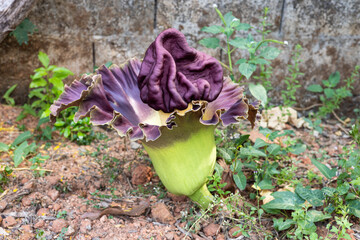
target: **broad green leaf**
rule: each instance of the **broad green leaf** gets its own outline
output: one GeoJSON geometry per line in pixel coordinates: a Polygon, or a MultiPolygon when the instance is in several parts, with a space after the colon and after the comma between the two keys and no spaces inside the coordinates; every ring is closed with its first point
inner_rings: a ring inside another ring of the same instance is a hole
{"type": "Polygon", "coordinates": [[[32,137],[32,135],[30,131],[25,131],[27,132],[24,132],[17,137],[13,142],[11,145],[13,147],[14,147],[22,143],[31,137],[32,137]]]}
{"type": "Polygon", "coordinates": [[[323,92],[323,87],[322,89],[321,85],[317,84],[313,84],[311,85],[306,88],[308,91],[315,92],[323,92]]]}
{"type": "Polygon", "coordinates": [[[347,182],[345,182],[337,186],[336,191],[337,191],[339,195],[343,195],[347,193],[348,193],[348,192],[350,188],[350,184],[347,182]]]}
{"type": "Polygon", "coordinates": [[[236,185],[240,190],[244,190],[246,186],[246,181],[247,181],[245,176],[242,171],[238,171],[240,172],[236,172],[238,173],[233,175],[233,179],[236,185]]]}
{"type": "Polygon", "coordinates": [[[34,88],[43,87],[47,85],[47,83],[45,79],[41,78],[37,78],[35,79],[31,82],[29,86],[30,88],[34,88]]]}
{"type": "Polygon", "coordinates": [[[298,155],[304,152],[305,152],[305,151],[307,147],[305,144],[296,144],[295,146],[291,146],[289,149],[290,152],[296,155],[298,155]]]}
{"type": "Polygon", "coordinates": [[[360,218],[360,200],[350,200],[352,201],[348,201],[349,213],[357,217],[358,218],[360,218]]]}
{"type": "Polygon", "coordinates": [[[199,43],[204,46],[208,48],[210,48],[214,49],[220,46],[220,40],[217,38],[205,38],[201,40],[200,39],[199,43]]]}
{"type": "Polygon", "coordinates": [[[202,31],[214,34],[216,34],[224,32],[224,28],[221,26],[213,25],[208,27],[204,27],[200,30],[202,31]]]}
{"type": "Polygon", "coordinates": [[[322,188],[322,191],[326,197],[327,196],[332,197],[333,195],[336,191],[336,189],[331,187],[326,187],[322,188]]]}
{"type": "Polygon", "coordinates": [[[21,46],[23,42],[24,43],[27,44],[29,39],[28,38],[28,34],[32,34],[35,30],[36,32],[36,27],[29,19],[25,18],[15,29],[15,30],[10,34],[13,35],[21,46]]]}
{"type": "Polygon", "coordinates": [[[348,193],[345,198],[345,200],[352,200],[357,198],[357,195],[353,193],[348,193]]]}
{"type": "Polygon", "coordinates": [[[40,61],[45,68],[47,68],[49,64],[49,58],[47,54],[43,52],[40,51],[38,55],[38,57],[40,61]]]}
{"type": "Polygon", "coordinates": [[[250,136],[249,134],[244,134],[246,135],[241,135],[240,137],[236,139],[235,144],[236,142],[236,146],[240,146],[241,145],[248,140],[250,136]]]}
{"type": "Polygon", "coordinates": [[[214,171],[215,169],[215,174],[219,174],[217,175],[222,176],[222,174],[224,170],[224,169],[221,165],[216,162],[215,164],[214,171]]]}
{"type": "Polygon", "coordinates": [[[335,95],[335,91],[333,89],[329,88],[325,88],[324,91],[325,96],[328,98],[333,98],[335,95]]]}
{"type": "Polygon", "coordinates": [[[66,68],[62,67],[55,67],[53,70],[53,77],[60,78],[62,80],[64,79],[70,75],[74,75],[73,72],[66,68]]]}
{"type": "Polygon", "coordinates": [[[240,59],[236,62],[235,61],[236,66],[238,64],[246,63],[248,61],[245,59],[240,59]]]}
{"type": "Polygon", "coordinates": [[[248,157],[252,156],[253,157],[266,157],[266,154],[265,153],[250,146],[251,147],[241,148],[240,149],[240,154],[248,157]]]}
{"type": "Polygon", "coordinates": [[[233,151],[230,150],[225,148],[217,148],[218,154],[221,157],[227,162],[231,162],[234,157],[235,157],[233,151]]]}
{"type": "Polygon", "coordinates": [[[47,72],[45,68],[41,67],[42,68],[39,68],[35,70],[35,74],[30,76],[30,78],[34,80],[39,78],[43,78],[42,77],[47,75],[47,72]]]}
{"type": "Polygon", "coordinates": [[[237,48],[242,49],[248,49],[247,44],[249,43],[247,39],[243,38],[238,38],[238,37],[229,41],[229,44],[237,48]]]}
{"type": "Polygon", "coordinates": [[[54,124],[55,127],[61,127],[65,125],[65,122],[60,120],[57,120],[54,124]]]}
{"type": "Polygon", "coordinates": [[[311,160],[311,161],[319,170],[326,178],[330,179],[336,176],[336,168],[330,169],[326,166],[318,161],[314,159],[311,160]]]}
{"type": "Polygon", "coordinates": [[[265,59],[272,60],[276,58],[280,53],[281,51],[278,49],[274,47],[267,47],[263,49],[262,49],[260,53],[260,56],[264,57],[265,59]]]}
{"type": "Polygon", "coordinates": [[[284,218],[281,218],[277,219],[273,218],[274,225],[273,225],[276,230],[278,231],[282,231],[290,228],[291,226],[296,224],[296,222],[295,221],[291,219],[286,219],[284,222],[284,218]]]}
{"type": "Polygon", "coordinates": [[[246,77],[248,79],[249,79],[256,69],[256,65],[247,63],[242,63],[241,65],[240,63],[239,69],[240,73],[246,77]]]}
{"type": "Polygon", "coordinates": [[[38,147],[34,141],[33,143],[32,143],[26,148],[27,154],[30,153],[35,153],[38,147]]]}
{"type": "Polygon", "coordinates": [[[273,156],[275,156],[279,153],[281,149],[280,145],[276,144],[270,144],[268,148],[267,149],[268,153],[273,156]]]}
{"type": "Polygon", "coordinates": [[[275,192],[271,194],[275,199],[263,205],[264,210],[270,209],[289,210],[294,210],[299,207],[299,206],[305,202],[305,200],[301,199],[298,195],[292,192],[286,191],[282,192],[275,192]]]}
{"type": "Polygon", "coordinates": [[[328,81],[329,79],[330,87],[336,87],[337,85],[340,81],[340,73],[337,71],[335,72],[330,75],[328,81]]]}
{"type": "Polygon", "coordinates": [[[332,217],[330,214],[324,214],[323,212],[315,210],[309,210],[308,212],[307,210],[306,216],[307,220],[311,221],[309,222],[315,222],[313,223],[317,222],[322,221],[326,219],[328,219],[332,217]]]}
{"type": "Polygon", "coordinates": [[[271,179],[265,179],[261,181],[256,185],[261,189],[264,190],[272,189],[275,187],[272,184],[272,183],[271,179]]]}
{"type": "Polygon", "coordinates": [[[8,102],[6,103],[12,106],[16,104],[15,103],[14,99],[10,97],[11,93],[14,91],[17,86],[17,84],[15,84],[9,88],[5,93],[2,98],[6,100],[4,101],[8,102]]]}
{"type": "Polygon", "coordinates": [[[242,31],[240,30],[246,31],[250,29],[251,27],[251,25],[246,23],[241,23],[235,27],[237,29],[235,30],[242,31]]]}
{"type": "Polygon", "coordinates": [[[9,149],[10,148],[9,145],[8,145],[4,143],[0,142],[0,152],[7,152],[9,149]]]}
{"type": "Polygon", "coordinates": [[[224,17],[225,22],[227,26],[230,26],[232,21],[236,18],[232,15],[232,12],[229,12],[225,14],[224,17]]]}
{"type": "Polygon", "coordinates": [[[35,96],[36,97],[42,100],[47,96],[43,93],[45,90],[45,88],[40,87],[42,88],[37,88],[30,91],[28,96],[30,97],[28,98],[31,98],[35,96]]]}
{"type": "Polygon", "coordinates": [[[39,128],[41,125],[50,121],[49,117],[45,118],[43,118],[39,119],[38,123],[36,127],[36,129],[40,129],[39,128]]]}
{"type": "Polygon", "coordinates": [[[61,78],[53,77],[49,79],[49,82],[53,84],[55,88],[61,91],[65,90],[64,89],[64,85],[61,78]]]}
{"type": "Polygon", "coordinates": [[[325,197],[322,191],[317,189],[313,190],[306,188],[300,185],[298,185],[295,190],[295,193],[305,200],[306,200],[312,205],[316,207],[322,206],[324,204],[323,201],[325,198],[325,197]]]}
{"type": "Polygon", "coordinates": [[[40,117],[40,118],[44,118],[49,117],[51,112],[49,108],[46,108],[42,113],[40,117]]]}
{"type": "Polygon", "coordinates": [[[262,86],[264,85],[258,84],[256,85],[252,83],[249,84],[249,89],[251,93],[256,99],[261,100],[261,105],[265,107],[265,106],[267,103],[267,94],[266,89],[262,86]]]}
{"type": "Polygon", "coordinates": [[[14,166],[17,167],[20,165],[28,153],[27,147],[28,149],[28,143],[25,141],[17,147],[14,151],[13,159],[14,163],[14,166]]]}
{"type": "Polygon", "coordinates": [[[255,141],[254,145],[252,146],[257,149],[261,148],[265,146],[268,146],[269,144],[260,138],[257,138],[255,141]]]}
{"type": "Polygon", "coordinates": [[[69,137],[71,133],[70,126],[69,126],[65,128],[64,131],[64,137],[68,138],[69,137]]]}

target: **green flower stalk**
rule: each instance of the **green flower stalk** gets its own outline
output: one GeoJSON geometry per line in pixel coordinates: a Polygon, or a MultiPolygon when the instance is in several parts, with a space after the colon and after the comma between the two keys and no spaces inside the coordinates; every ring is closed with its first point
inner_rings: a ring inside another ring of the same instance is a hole
{"type": "Polygon", "coordinates": [[[116,130],[120,136],[126,136],[133,140],[140,140],[150,157],[154,167],[162,182],[169,192],[179,195],[186,195],[201,206],[205,210],[214,199],[206,187],[207,177],[212,175],[216,159],[216,147],[214,139],[214,130],[219,123],[225,126],[237,122],[241,119],[248,119],[253,126],[257,116],[258,102],[251,104],[243,96],[243,88],[234,83],[228,78],[224,78],[221,66],[216,59],[189,47],[184,36],[178,31],[174,29],[168,29],[160,34],[148,49],[142,62],[135,59],[131,60],[121,67],[114,65],[109,68],[102,66],[93,74],[85,75],[79,80],[75,80],[70,86],[66,86],[64,92],[60,97],[50,108],[52,121],[62,110],[77,105],[79,109],[75,116],[74,121],[89,115],[93,124],[98,125],[109,124],[116,130]]]}

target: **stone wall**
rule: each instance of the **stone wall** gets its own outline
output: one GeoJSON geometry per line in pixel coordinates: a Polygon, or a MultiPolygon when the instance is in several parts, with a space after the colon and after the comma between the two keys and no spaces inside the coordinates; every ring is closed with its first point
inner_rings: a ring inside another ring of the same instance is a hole
{"type": "MultiPolygon", "coordinates": [[[[191,46],[207,52],[224,61],[227,57],[218,50],[209,51],[198,44],[199,40],[210,35],[199,31],[203,26],[221,23],[212,6],[215,2],[223,13],[230,11],[243,22],[259,26],[264,7],[269,7],[268,22],[272,24],[270,38],[289,41],[288,47],[282,47],[283,51],[277,60],[273,62],[274,74],[272,81],[275,89],[271,93],[274,102],[279,102],[280,91],[285,88],[283,80],[287,74],[287,66],[290,62],[290,54],[299,42],[303,47],[301,70],[306,74],[301,79],[301,85],[305,87],[313,83],[318,83],[336,70],[340,71],[342,78],[348,77],[356,64],[360,64],[360,0],[339,1],[335,0],[271,0],[267,1],[253,0],[224,0],[220,1],[198,0],[114,0],[100,1],[92,0],[39,0],[28,16],[39,30],[30,37],[28,45],[19,46],[13,36],[8,36],[0,45],[0,97],[12,84],[19,83],[15,92],[17,103],[25,103],[32,70],[40,66],[36,56],[40,50],[45,52],[50,56],[51,64],[67,67],[78,76],[83,73],[92,72],[94,66],[99,66],[109,61],[119,64],[132,57],[142,58],[147,47],[161,31],[170,27],[177,28],[185,34],[191,46]]],[[[302,88],[297,93],[300,105],[304,106],[316,101],[316,97],[312,96],[302,88]]],[[[357,97],[348,107],[352,108],[360,99],[360,79],[354,92],[357,97]]],[[[245,53],[238,52],[238,56],[245,53]]]]}

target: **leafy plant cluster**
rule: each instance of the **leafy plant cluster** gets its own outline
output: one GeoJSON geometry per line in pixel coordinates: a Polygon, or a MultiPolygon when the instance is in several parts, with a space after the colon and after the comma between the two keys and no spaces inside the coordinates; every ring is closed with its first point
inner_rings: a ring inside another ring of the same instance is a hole
{"type": "Polygon", "coordinates": [[[28,142],[33,136],[29,131],[25,131],[16,138],[11,144],[7,144],[0,142],[0,153],[5,153],[11,157],[14,168],[10,165],[5,166],[5,165],[1,167],[0,172],[0,192],[3,192],[6,185],[10,181],[10,177],[13,170],[17,170],[17,168],[23,161],[27,160],[31,163],[31,167],[29,169],[33,171],[35,176],[42,176],[45,174],[45,170],[40,168],[43,162],[50,157],[47,155],[43,156],[42,154],[36,154],[37,150],[39,146],[34,142],[30,143],[28,142]]]}
{"type": "Polygon", "coordinates": [[[32,103],[24,105],[24,110],[18,119],[22,118],[29,114],[42,118],[46,117],[50,115],[50,107],[53,102],[57,99],[64,90],[64,85],[63,80],[69,76],[74,74],[71,71],[63,67],[58,67],[55,65],[50,65],[49,57],[45,53],[40,51],[38,57],[38,58],[42,65],[42,67],[35,69],[34,72],[35,74],[30,76],[32,80],[29,87],[30,91],[28,96],[32,103]]]}
{"type": "MultiPolygon", "coordinates": [[[[343,147],[343,154],[341,154],[335,167],[330,167],[322,162],[328,157],[324,153],[321,158],[312,158],[311,162],[318,169],[325,179],[312,171],[308,171],[305,178],[297,174],[297,168],[293,166],[294,162],[290,156],[303,153],[306,149],[306,145],[291,138],[294,133],[290,130],[281,131],[271,131],[267,129],[260,128],[260,132],[266,137],[266,141],[259,138],[252,144],[248,139],[248,135],[237,135],[228,130],[216,130],[216,140],[218,148],[218,157],[224,159],[232,173],[233,180],[237,189],[249,191],[248,185],[253,189],[248,196],[255,202],[247,204],[247,208],[238,209],[234,203],[230,204],[228,200],[238,195],[237,193],[226,196],[230,192],[224,192],[226,184],[221,181],[222,172],[223,168],[218,164],[215,168],[214,176],[209,179],[209,189],[218,196],[215,204],[226,204],[226,213],[231,214],[226,217],[230,226],[239,226],[244,236],[252,231],[260,231],[261,219],[264,214],[273,216],[273,225],[280,235],[279,238],[298,239],[351,239],[347,231],[352,225],[350,218],[360,218],[360,154],[359,143],[360,135],[359,122],[355,123],[350,134],[353,138],[353,145],[343,147]],[[326,237],[317,236],[317,222],[325,222],[327,231],[326,237]],[[271,191],[272,199],[264,204],[260,203],[267,197],[265,193],[271,191]],[[282,138],[282,144],[274,143],[278,137],[282,138]]],[[[209,212],[200,218],[212,216],[209,212]]],[[[195,219],[200,220],[198,215],[195,219]]]]}
{"type": "Polygon", "coordinates": [[[19,44],[20,45],[24,44],[22,43],[28,44],[29,39],[28,38],[29,33],[30,35],[37,31],[36,26],[27,18],[25,18],[15,29],[14,31],[9,34],[12,36],[14,36],[19,44]]]}
{"type": "Polygon", "coordinates": [[[249,84],[249,88],[252,94],[257,98],[261,100],[263,105],[266,106],[267,99],[266,88],[271,89],[271,82],[268,80],[272,73],[272,69],[270,65],[270,61],[275,59],[281,52],[278,48],[269,46],[269,43],[285,44],[283,42],[272,39],[266,39],[266,35],[270,32],[266,29],[269,25],[266,21],[268,8],[265,8],[263,19],[261,23],[261,30],[256,30],[262,37],[257,41],[249,31],[254,28],[249,24],[245,23],[241,23],[239,19],[233,16],[230,11],[223,16],[216,6],[215,9],[221,20],[222,26],[214,25],[200,29],[206,33],[221,34],[221,36],[201,39],[199,43],[208,48],[214,49],[219,48],[223,50],[227,55],[228,65],[226,63],[219,61],[223,67],[229,71],[230,76],[233,81],[240,83],[244,76],[248,79],[253,75],[259,65],[260,70],[260,74],[254,78],[259,79],[262,83],[262,85],[249,84]],[[232,55],[237,50],[243,52],[249,57],[236,60],[234,60],[232,55]],[[239,75],[234,71],[233,64],[238,66],[239,75]],[[242,32],[242,34],[238,34],[238,32],[242,32]],[[225,42],[221,40],[225,38],[225,42]]]}
{"type": "MultiPolygon", "coordinates": [[[[63,67],[59,67],[55,65],[50,65],[49,57],[44,52],[39,52],[38,58],[42,65],[43,66],[34,70],[34,75],[31,76],[30,91],[28,95],[30,102],[22,106],[23,110],[16,120],[21,120],[29,114],[39,118],[39,123],[37,128],[41,133],[40,138],[50,140],[52,136],[52,131],[59,130],[60,134],[72,141],[73,141],[81,145],[89,144],[94,140],[101,137],[92,130],[89,117],[84,118],[75,123],[73,120],[75,113],[78,110],[74,107],[63,111],[52,128],[48,126],[41,128],[40,126],[49,121],[50,107],[53,102],[57,99],[64,90],[64,85],[63,80],[74,73],[63,67]]],[[[15,101],[9,96],[16,86],[12,86],[5,94],[4,97],[5,101],[13,105],[15,101]]]]}
{"type": "Polygon", "coordinates": [[[331,74],[327,80],[322,80],[322,85],[318,84],[313,84],[307,87],[307,90],[316,93],[321,93],[320,100],[322,103],[317,113],[317,115],[321,118],[331,113],[335,114],[334,111],[340,109],[341,105],[345,98],[352,96],[352,91],[354,88],[354,83],[360,79],[360,75],[359,72],[360,66],[356,66],[350,77],[344,80],[342,86],[340,86],[340,73],[337,71],[331,74]]]}

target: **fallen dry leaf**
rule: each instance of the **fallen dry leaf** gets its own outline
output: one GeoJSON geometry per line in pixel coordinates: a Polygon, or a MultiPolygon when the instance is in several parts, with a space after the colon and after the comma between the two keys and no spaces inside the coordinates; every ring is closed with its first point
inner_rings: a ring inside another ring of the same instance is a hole
{"type": "Polygon", "coordinates": [[[269,190],[261,190],[260,192],[260,196],[262,197],[266,197],[263,200],[263,204],[265,204],[273,200],[275,198],[272,196],[271,195],[273,192],[269,190]]]}
{"type": "Polygon", "coordinates": [[[81,217],[82,219],[87,218],[93,220],[97,219],[105,215],[121,216],[121,215],[125,216],[129,216],[136,217],[142,215],[145,211],[150,205],[149,201],[147,200],[143,200],[145,201],[141,201],[138,205],[128,206],[127,204],[115,206],[116,207],[110,207],[98,212],[90,212],[84,213],[81,217]]]}

